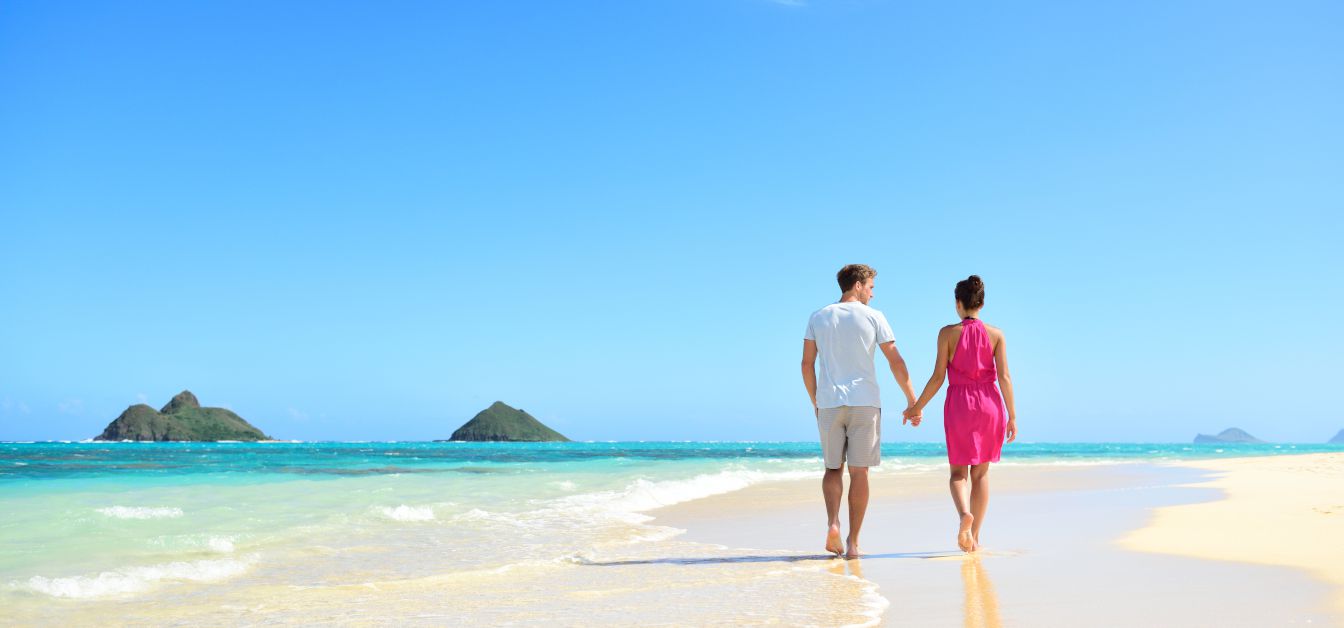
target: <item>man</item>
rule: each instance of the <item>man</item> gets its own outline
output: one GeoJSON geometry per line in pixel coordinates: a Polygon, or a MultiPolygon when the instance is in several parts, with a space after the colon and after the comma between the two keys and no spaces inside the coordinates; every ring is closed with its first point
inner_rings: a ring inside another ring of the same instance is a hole
{"type": "MultiPolygon", "coordinates": [[[[892,331],[883,314],[867,305],[873,297],[875,270],[863,264],[850,264],[841,269],[836,276],[842,293],[841,300],[812,314],[805,335],[802,364],[803,379],[814,408],[826,466],[822,487],[828,517],[825,549],[829,552],[849,558],[859,558],[859,534],[869,498],[868,467],[880,465],[881,404],[874,363],[875,349],[880,348],[907,400],[907,406],[913,405],[916,399],[906,365],[896,348],[892,331]],[[843,485],[843,468],[848,463],[851,484],[848,497],[850,530],[844,546],[840,542],[839,510],[843,485]],[[820,357],[820,375],[815,367],[820,357]]],[[[917,426],[921,419],[917,414],[902,420],[917,426]]]]}

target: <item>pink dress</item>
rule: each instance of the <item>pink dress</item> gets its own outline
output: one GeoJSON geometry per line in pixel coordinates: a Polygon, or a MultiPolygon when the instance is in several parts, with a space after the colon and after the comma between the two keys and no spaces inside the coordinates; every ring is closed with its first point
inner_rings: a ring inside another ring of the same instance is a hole
{"type": "Polygon", "coordinates": [[[944,408],[944,424],[949,463],[953,465],[975,465],[987,462],[999,462],[1006,431],[1006,412],[997,383],[997,374],[991,342],[983,323],[979,319],[969,318],[962,321],[962,333],[948,368],[949,385],[944,408]]]}

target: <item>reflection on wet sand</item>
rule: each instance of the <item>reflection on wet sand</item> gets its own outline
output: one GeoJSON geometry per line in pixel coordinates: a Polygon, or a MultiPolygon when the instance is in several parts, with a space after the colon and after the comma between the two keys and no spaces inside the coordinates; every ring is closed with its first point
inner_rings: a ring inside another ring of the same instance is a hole
{"type": "Polygon", "coordinates": [[[991,581],[978,556],[967,556],[962,564],[961,571],[964,589],[964,627],[969,628],[1001,628],[1002,622],[999,613],[996,595],[991,581]]]}
{"type": "Polygon", "coordinates": [[[852,559],[834,560],[828,570],[832,574],[841,576],[850,575],[862,580],[866,578],[864,578],[860,560],[856,558],[852,559]]]}

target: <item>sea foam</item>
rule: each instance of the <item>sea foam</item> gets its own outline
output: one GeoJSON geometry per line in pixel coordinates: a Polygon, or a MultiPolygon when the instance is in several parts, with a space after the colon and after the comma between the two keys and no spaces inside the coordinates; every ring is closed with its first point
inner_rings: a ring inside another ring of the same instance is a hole
{"type": "MultiPolygon", "coordinates": [[[[452,523],[497,524],[536,530],[553,530],[557,528],[586,528],[596,524],[616,522],[639,525],[647,523],[653,518],[643,513],[658,508],[739,490],[761,482],[816,478],[819,474],[814,471],[770,472],[739,468],[703,474],[685,479],[651,480],[639,477],[622,489],[575,494],[537,502],[541,508],[520,512],[489,511],[473,508],[452,518],[452,523]]],[[[665,531],[657,530],[653,536],[666,539],[665,531]]]]}
{"type": "Polygon", "coordinates": [[[166,563],[154,565],[129,567],[92,575],[50,578],[42,576],[34,576],[22,583],[10,583],[18,588],[23,588],[54,597],[69,598],[94,598],[129,594],[141,592],[162,581],[212,582],[236,576],[245,572],[255,560],[255,556],[245,559],[224,559],[166,563]]]}
{"type": "Polygon", "coordinates": [[[113,506],[96,509],[99,513],[117,519],[152,519],[175,518],[183,516],[183,511],[176,507],[137,507],[113,506]]]}
{"type": "Polygon", "coordinates": [[[435,515],[431,506],[418,507],[414,506],[400,505],[394,508],[386,507],[380,507],[377,511],[385,517],[396,521],[411,522],[429,521],[435,519],[435,515]]]}
{"type": "Polygon", "coordinates": [[[652,481],[643,478],[637,479],[623,490],[592,493],[570,496],[559,500],[564,506],[592,507],[614,512],[640,513],[667,506],[739,490],[764,482],[816,478],[819,474],[815,471],[801,471],[768,472],[749,469],[728,469],[717,473],[698,475],[688,479],[652,481]]]}
{"type": "Polygon", "coordinates": [[[213,536],[208,539],[206,546],[212,551],[220,553],[232,553],[235,549],[233,539],[226,537],[213,536]]]}
{"type": "Polygon", "coordinates": [[[148,540],[148,545],[161,550],[172,552],[196,552],[233,553],[235,549],[235,537],[229,536],[202,534],[188,534],[186,535],[169,535],[152,538],[148,540]]]}

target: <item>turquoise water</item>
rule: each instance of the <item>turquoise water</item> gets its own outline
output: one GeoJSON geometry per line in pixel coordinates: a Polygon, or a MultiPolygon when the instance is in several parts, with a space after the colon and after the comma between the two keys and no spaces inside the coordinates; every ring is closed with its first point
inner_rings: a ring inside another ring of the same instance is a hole
{"type": "MultiPolygon", "coordinates": [[[[278,481],[287,478],[347,477],[405,473],[508,473],[581,472],[584,468],[601,469],[627,462],[635,465],[668,462],[711,464],[718,462],[748,463],[775,460],[811,460],[820,455],[816,442],[625,442],[577,443],[305,442],[235,443],[146,443],[62,442],[16,443],[0,443],[0,482],[8,488],[29,485],[24,481],[114,478],[125,481],[246,482],[278,481]]],[[[1173,460],[1344,451],[1341,445],[1281,444],[1014,443],[1007,446],[1004,461],[1033,463],[1057,461],[1103,462],[1173,460]]],[[[938,462],[946,453],[941,443],[887,443],[882,448],[884,459],[938,462]]]]}
{"type": "MultiPolygon", "coordinates": [[[[549,582],[557,578],[607,600],[645,595],[630,587],[630,574],[574,567],[594,563],[631,563],[626,571],[639,572],[641,557],[720,555],[725,550],[678,541],[679,530],[658,526],[647,513],[655,509],[766,482],[819,477],[821,464],[817,443],[424,443],[101,443],[75,443],[0,443],[0,604],[32,622],[78,621],[106,613],[135,613],[151,602],[159,615],[139,617],[146,622],[220,619],[199,614],[222,605],[272,609],[278,586],[289,601],[279,607],[297,615],[267,615],[258,621],[302,621],[303,598],[318,607],[349,598],[349,587],[397,588],[401,597],[379,597],[360,606],[388,613],[403,614],[406,606],[435,609],[448,599],[456,621],[527,621],[524,615],[500,616],[491,596],[515,610],[528,608],[513,598],[518,581],[549,582]]],[[[1006,446],[1004,464],[1080,465],[1344,451],[1342,446],[1300,445],[1076,444],[1017,443],[1006,446]]],[[[780,571],[745,562],[721,566],[712,578],[662,574],[659,586],[688,591],[765,587],[780,571]]],[[[864,585],[798,566],[804,573],[770,586],[775,598],[806,602],[821,591],[862,601],[873,597],[864,585]],[[779,596],[780,586],[797,588],[779,596]]],[[[883,475],[939,470],[946,460],[940,444],[892,443],[883,446],[883,475]]],[[[582,599],[557,608],[553,595],[537,601],[554,614],[570,607],[577,622],[593,611],[582,599]]],[[[705,606],[697,623],[723,620],[705,606]]]]}

